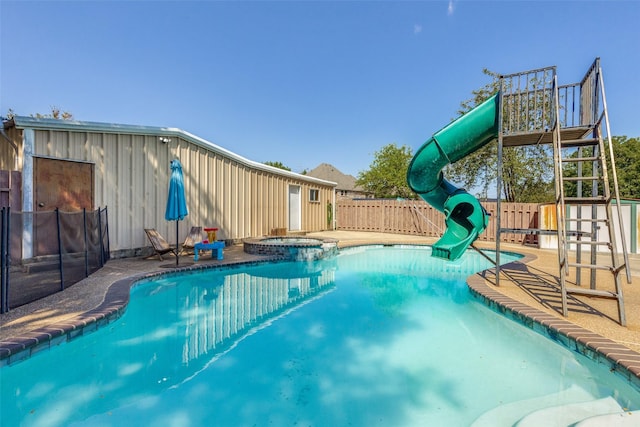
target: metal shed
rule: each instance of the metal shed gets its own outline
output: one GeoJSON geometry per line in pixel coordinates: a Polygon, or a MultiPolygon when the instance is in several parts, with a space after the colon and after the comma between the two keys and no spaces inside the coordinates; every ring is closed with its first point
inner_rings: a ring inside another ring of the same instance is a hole
{"type": "Polygon", "coordinates": [[[247,159],[219,146],[180,129],[38,118],[17,116],[4,123],[4,134],[0,141],[0,170],[21,171],[22,206],[10,206],[14,210],[26,212],[59,208],[63,211],[107,206],[109,210],[110,248],[114,256],[126,256],[136,249],[148,246],[143,228],[156,228],[161,234],[169,235],[174,226],[163,219],[170,175],[169,162],[178,157],[183,167],[189,216],[180,223],[180,238],[184,239],[191,226],[217,227],[219,239],[238,241],[245,238],[271,234],[276,230],[286,229],[290,232],[318,231],[330,228],[335,204],[334,193],[335,183],[279,169],[247,159]]]}

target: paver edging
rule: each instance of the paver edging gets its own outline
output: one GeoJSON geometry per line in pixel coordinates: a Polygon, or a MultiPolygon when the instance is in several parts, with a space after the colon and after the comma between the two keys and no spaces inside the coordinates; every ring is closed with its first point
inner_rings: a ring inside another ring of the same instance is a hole
{"type": "Polygon", "coordinates": [[[136,274],[116,281],[109,285],[102,303],[96,307],[72,318],[39,328],[19,336],[0,341],[0,367],[22,361],[42,351],[50,349],[62,343],[70,341],[89,333],[94,332],[100,328],[120,318],[125,312],[130,299],[130,292],[133,287],[140,282],[160,276],[211,269],[231,269],[268,262],[281,261],[278,257],[271,257],[260,260],[242,261],[212,265],[192,265],[168,271],[162,270],[136,274]]]}
{"type": "MultiPolygon", "coordinates": [[[[522,310],[523,303],[501,293],[493,287],[489,286],[484,276],[485,271],[473,275],[467,278],[467,284],[473,296],[493,310],[564,346],[608,367],[610,371],[615,373],[631,383],[640,391],[640,353],[564,319],[556,317],[539,309],[531,307],[526,310],[522,310]]],[[[517,261],[523,263],[536,258],[531,255],[517,261]]]]}

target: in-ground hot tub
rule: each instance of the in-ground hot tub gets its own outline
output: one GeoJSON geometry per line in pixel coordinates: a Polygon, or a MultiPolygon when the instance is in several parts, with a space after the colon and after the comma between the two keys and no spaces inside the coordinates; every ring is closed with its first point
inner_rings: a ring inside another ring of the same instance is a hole
{"type": "Polygon", "coordinates": [[[314,260],[324,258],[336,254],[338,240],[334,239],[323,239],[300,236],[279,236],[277,237],[267,237],[252,239],[246,239],[244,242],[244,251],[250,254],[267,255],[274,256],[289,260],[303,261],[304,260],[314,260]]]}

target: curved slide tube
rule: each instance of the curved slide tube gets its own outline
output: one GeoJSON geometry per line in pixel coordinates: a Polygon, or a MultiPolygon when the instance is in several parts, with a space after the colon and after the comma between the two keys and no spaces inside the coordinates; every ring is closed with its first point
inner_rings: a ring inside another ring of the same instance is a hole
{"type": "Polygon", "coordinates": [[[499,94],[496,94],[433,135],[414,155],[407,172],[407,180],[409,187],[433,207],[445,214],[446,232],[433,246],[432,256],[453,260],[458,259],[486,228],[489,221],[489,215],[477,199],[463,189],[456,187],[443,178],[442,168],[476,151],[498,136],[498,128],[499,94]]]}

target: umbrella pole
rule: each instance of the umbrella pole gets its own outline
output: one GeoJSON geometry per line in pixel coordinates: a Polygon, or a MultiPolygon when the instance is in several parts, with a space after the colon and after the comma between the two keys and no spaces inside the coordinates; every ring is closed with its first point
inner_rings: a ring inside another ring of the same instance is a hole
{"type": "Polygon", "coordinates": [[[178,244],[179,246],[179,241],[178,226],[179,222],[180,221],[176,220],[176,266],[178,266],[179,262],[179,249],[178,244]]]}

